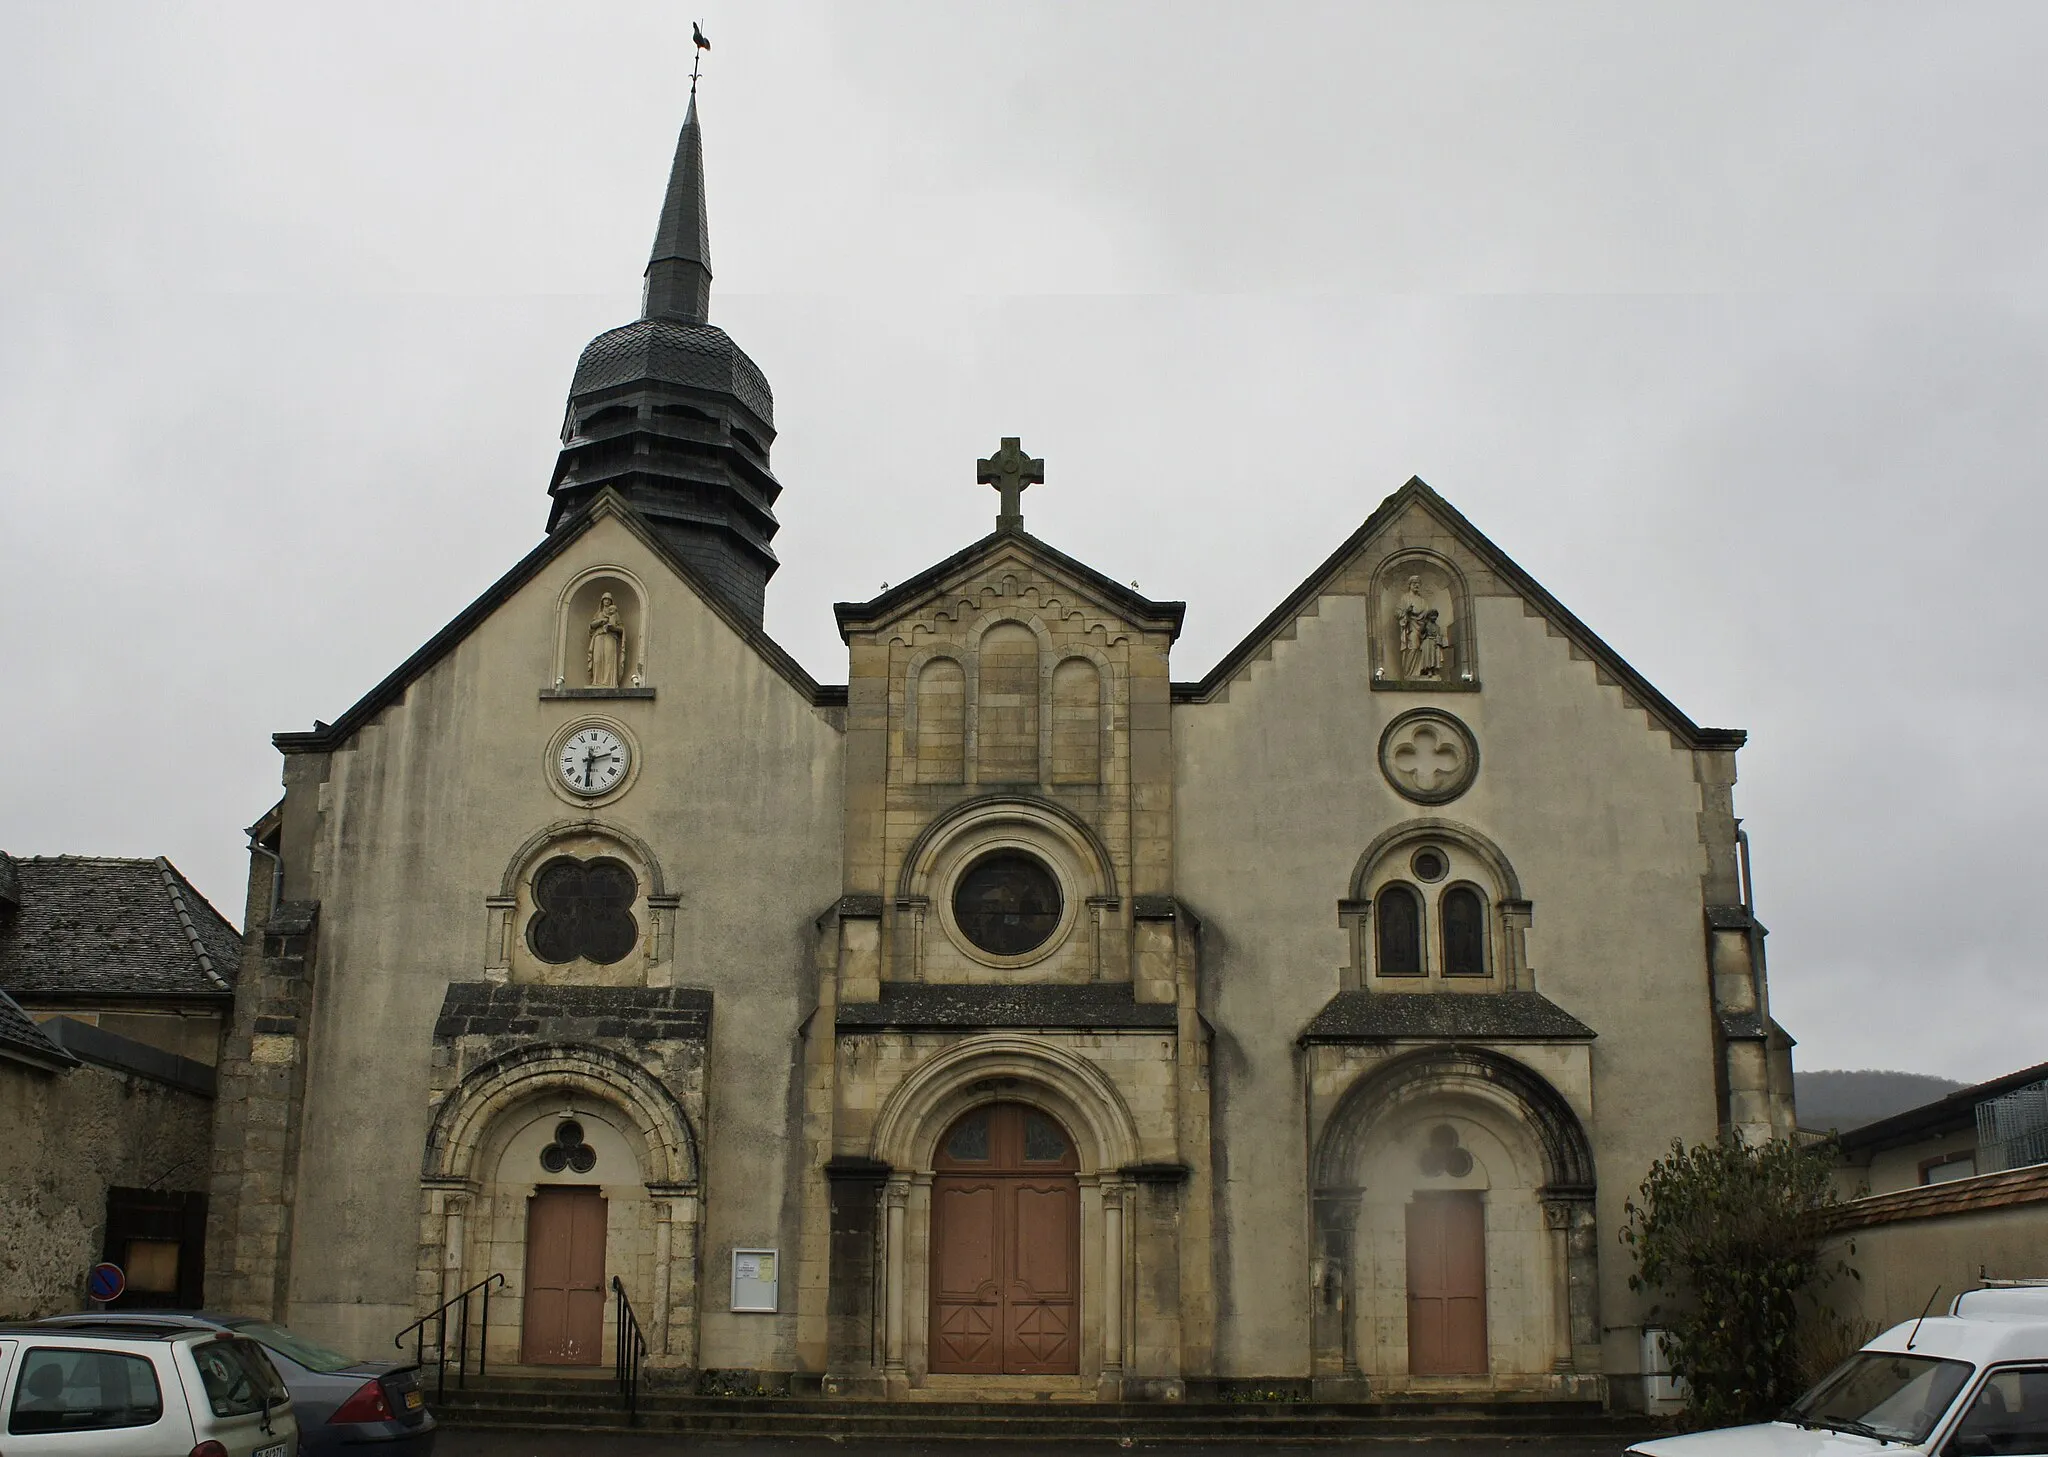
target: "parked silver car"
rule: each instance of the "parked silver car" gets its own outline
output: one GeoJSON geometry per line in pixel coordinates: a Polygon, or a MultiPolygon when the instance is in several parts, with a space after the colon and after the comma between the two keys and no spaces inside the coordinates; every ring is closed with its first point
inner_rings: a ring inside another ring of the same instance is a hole
{"type": "Polygon", "coordinates": [[[7,1457],[296,1457],[297,1428],[288,1393],[260,1344],[235,1335],[193,1330],[141,1332],[0,1325],[0,1450],[7,1457]]]}

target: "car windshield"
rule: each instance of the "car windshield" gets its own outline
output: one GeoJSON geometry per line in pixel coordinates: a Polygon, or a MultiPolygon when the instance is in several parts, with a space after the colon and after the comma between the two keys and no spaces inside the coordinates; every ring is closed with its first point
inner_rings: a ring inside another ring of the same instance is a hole
{"type": "Polygon", "coordinates": [[[1971,1374],[1972,1367],[1965,1362],[1912,1355],[1865,1351],[1851,1358],[1796,1402],[1785,1415],[1787,1420],[1891,1441],[1917,1443],[1925,1440],[1971,1374]]]}
{"type": "Polygon", "coordinates": [[[238,1334],[246,1336],[303,1367],[316,1373],[331,1374],[343,1371],[356,1364],[352,1359],[311,1342],[282,1326],[267,1321],[253,1320],[234,1323],[232,1327],[238,1334]]]}

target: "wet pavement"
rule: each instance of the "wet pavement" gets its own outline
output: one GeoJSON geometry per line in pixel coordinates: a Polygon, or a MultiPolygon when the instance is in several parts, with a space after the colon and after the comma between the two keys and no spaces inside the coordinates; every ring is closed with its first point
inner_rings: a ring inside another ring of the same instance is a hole
{"type": "Polygon", "coordinates": [[[1511,1452],[1520,1457],[1619,1457],[1627,1442],[1624,1438],[1497,1437],[1429,1439],[1410,1438],[1350,1439],[1307,1442],[1266,1441],[1196,1442],[1132,1440],[1128,1446],[1116,1441],[968,1440],[925,1440],[896,1442],[818,1438],[730,1439],[667,1434],[629,1435],[604,1432],[491,1432],[442,1429],[434,1457],[576,1457],[588,1453],[609,1457],[696,1457],[927,1457],[955,1457],[972,1449],[1007,1451],[1039,1457],[1102,1457],[1123,1451],[1147,1451],[1179,1457],[1242,1457],[1283,1447],[1309,1452],[1383,1451],[1390,1457],[1465,1457],[1511,1452]]]}

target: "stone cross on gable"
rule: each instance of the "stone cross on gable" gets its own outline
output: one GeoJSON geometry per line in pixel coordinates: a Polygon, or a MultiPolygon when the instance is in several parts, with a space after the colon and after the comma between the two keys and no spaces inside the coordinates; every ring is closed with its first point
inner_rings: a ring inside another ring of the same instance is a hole
{"type": "Polygon", "coordinates": [[[1002,437],[1000,450],[993,457],[977,460],[977,483],[994,486],[1000,491],[1001,501],[997,524],[998,531],[1022,531],[1021,494],[1027,486],[1044,482],[1044,461],[1030,457],[1021,450],[1019,437],[1002,437]]]}

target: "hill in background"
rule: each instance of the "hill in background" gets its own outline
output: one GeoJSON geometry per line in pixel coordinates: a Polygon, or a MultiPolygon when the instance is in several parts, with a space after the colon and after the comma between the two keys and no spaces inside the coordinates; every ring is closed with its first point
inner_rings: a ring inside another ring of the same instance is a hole
{"type": "Polygon", "coordinates": [[[1795,1093],[1799,1126],[1805,1129],[1846,1131],[1939,1099],[1965,1084],[1935,1076],[1883,1070],[1825,1070],[1795,1072],[1795,1093]]]}

